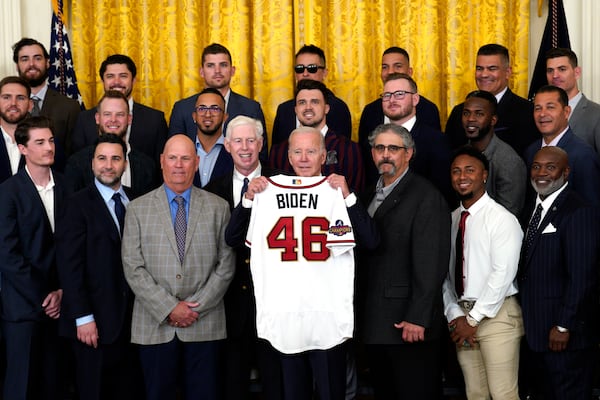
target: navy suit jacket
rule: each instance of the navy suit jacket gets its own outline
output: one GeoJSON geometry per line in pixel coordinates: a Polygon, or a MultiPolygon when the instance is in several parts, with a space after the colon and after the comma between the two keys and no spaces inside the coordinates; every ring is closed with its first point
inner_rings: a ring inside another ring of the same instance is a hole
{"type": "Polygon", "coordinates": [[[598,272],[600,264],[600,223],[598,209],[589,205],[569,187],[570,183],[567,187],[556,199],[541,222],[529,250],[525,252],[525,241],[523,246],[519,274],[519,285],[526,340],[531,350],[540,352],[548,351],[549,333],[551,328],[557,325],[570,329],[570,335],[567,350],[575,350],[598,346],[598,272]]]}
{"type": "MultiPolygon", "coordinates": [[[[138,197],[158,187],[162,183],[158,168],[153,160],[145,154],[139,151],[132,149],[128,156],[128,160],[131,172],[131,193],[133,197],[138,197]]],[[[94,153],[94,146],[89,146],[73,154],[68,160],[65,169],[65,176],[71,192],[77,192],[94,182],[94,175],[91,166],[94,153]]]]}
{"type": "Polygon", "coordinates": [[[94,183],[92,183],[68,199],[63,222],[56,231],[58,273],[63,295],[59,328],[59,334],[76,340],[76,319],[93,313],[99,334],[99,342],[103,344],[114,343],[122,332],[128,332],[130,328],[133,296],[125,279],[121,259],[121,239],[119,231],[106,205],[94,183]]]}
{"type": "MultiPolygon", "coordinates": [[[[258,120],[262,123],[263,129],[263,146],[261,150],[260,157],[261,161],[266,161],[268,153],[268,139],[264,115],[260,104],[256,101],[231,91],[227,107],[228,119],[224,122],[222,131],[225,136],[228,121],[239,115],[247,116],[258,120]]],[[[185,133],[194,141],[197,134],[197,128],[193,120],[192,114],[199,94],[197,93],[187,98],[177,101],[174,105],[171,114],[169,125],[169,136],[179,133],[185,133]]]]}
{"type": "MultiPolygon", "coordinates": [[[[597,153],[582,139],[574,134],[570,127],[556,145],[566,151],[569,159],[570,173],[568,178],[570,187],[592,205],[596,206],[600,206],[600,159],[597,153]]],[[[541,139],[538,139],[528,147],[525,154],[525,158],[528,169],[530,171],[534,156],[541,147],[541,139]]],[[[533,190],[530,186],[527,197],[529,204],[534,196],[533,190]]]]}
{"type": "Polygon", "coordinates": [[[50,88],[48,88],[39,114],[49,117],[53,121],[55,138],[59,141],[67,156],[71,154],[71,143],[72,135],[78,116],[81,111],[81,107],[77,100],[69,98],[50,88]]]}
{"type": "MultiPolygon", "coordinates": [[[[229,152],[228,153],[224,146],[223,146],[220,151],[214,167],[212,171],[211,176],[207,185],[211,183],[212,181],[220,178],[232,172],[233,170],[233,160],[229,152]]],[[[193,185],[199,188],[202,188],[201,179],[200,180],[199,170],[196,170],[193,181],[193,185]]]]}
{"type": "MultiPolygon", "coordinates": [[[[495,126],[495,134],[502,140],[507,143],[523,158],[526,149],[530,144],[539,139],[540,135],[533,118],[533,104],[527,100],[515,94],[508,88],[498,105],[497,110],[497,114],[498,120],[495,126]]],[[[446,135],[448,135],[452,150],[468,143],[462,123],[463,102],[453,108],[446,125],[446,135]]]]}
{"type": "MultiPolygon", "coordinates": [[[[7,179],[13,176],[12,170],[5,141],[1,137],[0,140],[0,183],[4,182],[7,179]]],[[[25,162],[24,158],[25,157],[21,156],[19,164],[19,169],[24,168],[25,162]]]]}
{"type": "MultiPolygon", "coordinates": [[[[133,109],[133,116],[129,141],[130,147],[144,153],[154,160],[155,164],[160,166],[160,155],[162,152],[168,133],[166,122],[163,112],[138,103],[134,102],[133,109]]],[[[98,137],[98,128],[95,121],[96,107],[92,109],[80,112],[72,139],[72,153],[80,150],[87,146],[94,144],[98,137]]]]}
{"type": "MultiPolygon", "coordinates": [[[[336,97],[331,90],[327,89],[328,101],[330,109],[327,115],[327,124],[329,128],[341,135],[351,139],[352,137],[352,118],[348,107],[344,101],[336,97]]],[[[271,140],[272,140],[272,146],[286,141],[292,131],[296,128],[295,99],[291,99],[282,103],[278,106],[274,122],[271,140]]]]}
{"type": "MultiPolygon", "coordinates": [[[[42,302],[49,293],[59,288],[57,279],[55,241],[51,226],[43,204],[35,186],[25,169],[21,169],[18,173],[0,185],[0,258],[1,288],[0,292],[1,304],[1,316],[3,320],[13,322],[49,320],[42,307],[42,302]]],[[[56,227],[59,226],[67,192],[64,178],[58,173],[53,173],[55,183],[54,190],[54,208],[56,227]]]]}

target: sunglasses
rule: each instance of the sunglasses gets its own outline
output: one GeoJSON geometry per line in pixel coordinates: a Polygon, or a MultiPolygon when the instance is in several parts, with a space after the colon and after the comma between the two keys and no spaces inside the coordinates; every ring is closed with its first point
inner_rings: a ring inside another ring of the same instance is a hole
{"type": "Polygon", "coordinates": [[[293,67],[296,73],[300,74],[304,72],[307,69],[309,73],[315,73],[320,69],[325,69],[325,67],[323,66],[319,66],[315,64],[303,65],[304,64],[299,64],[293,67]]]}

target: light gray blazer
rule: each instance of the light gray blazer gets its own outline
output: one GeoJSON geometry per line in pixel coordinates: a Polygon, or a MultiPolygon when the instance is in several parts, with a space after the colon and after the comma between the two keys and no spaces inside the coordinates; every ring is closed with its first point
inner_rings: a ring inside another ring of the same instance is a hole
{"type": "Polygon", "coordinates": [[[581,138],[595,150],[597,154],[600,154],[600,105],[588,99],[582,93],[582,97],[576,107],[572,110],[572,114],[569,120],[569,124],[574,134],[581,138]]]}
{"type": "Polygon", "coordinates": [[[157,344],[170,342],[176,336],[183,342],[219,340],[226,337],[226,329],[223,296],[233,276],[235,265],[234,251],[224,242],[224,233],[230,217],[229,207],[226,201],[206,191],[193,187],[191,192],[184,262],[180,263],[170,211],[164,185],[131,202],[127,208],[122,245],[122,257],[125,276],[135,295],[132,323],[132,342],[140,344],[157,344]],[[175,328],[166,323],[166,319],[180,300],[199,303],[199,307],[194,310],[200,313],[198,321],[186,328],[175,328]]]}

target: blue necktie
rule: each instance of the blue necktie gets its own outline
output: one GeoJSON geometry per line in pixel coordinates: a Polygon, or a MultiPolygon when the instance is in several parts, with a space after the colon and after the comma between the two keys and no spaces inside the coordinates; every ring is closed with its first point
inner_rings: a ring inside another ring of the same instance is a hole
{"type": "Polygon", "coordinates": [[[114,209],[119,225],[121,235],[122,235],[124,227],[125,209],[125,207],[121,199],[121,197],[120,193],[116,192],[115,192],[112,197],[112,198],[114,202],[114,209]]]}
{"type": "Polygon", "coordinates": [[[244,195],[246,192],[248,188],[249,179],[246,176],[243,181],[243,185],[241,190],[240,201],[240,203],[243,199],[244,195]]]}

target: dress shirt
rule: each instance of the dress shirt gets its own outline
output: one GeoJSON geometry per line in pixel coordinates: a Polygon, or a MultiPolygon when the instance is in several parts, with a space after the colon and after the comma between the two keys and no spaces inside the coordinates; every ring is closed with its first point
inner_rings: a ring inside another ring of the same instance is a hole
{"type": "Polygon", "coordinates": [[[222,133],[209,152],[205,151],[197,136],[196,137],[196,148],[197,154],[200,158],[199,167],[199,174],[201,182],[202,187],[209,183],[215,165],[221,151],[223,151],[224,143],[224,137],[222,133]]]}
{"type": "Polygon", "coordinates": [[[383,178],[384,177],[380,176],[376,185],[375,195],[372,200],[368,207],[367,212],[372,218],[373,216],[381,204],[393,190],[407,173],[409,169],[408,167],[404,172],[404,173],[388,186],[384,186],[383,182],[383,178]]]}
{"type": "MultiPolygon", "coordinates": [[[[178,195],[165,185],[164,186],[167,197],[167,200],[170,207],[170,211],[173,225],[175,224],[176,215],[178,206],[174,199],[178,195]]],[[[186,223],[189,219],[189,213],[191,193],[191,187],[179,195],[184,198],[185,202],[186,223]]]]}
{"type": "Polygon", "coordinates": [[[244,178],[248,178],[249,182],[256,177],[261,176],[261,167],[260,162],[257,168],[248,175],[246,176],[241,173],[234,167],[233,176],[233,202],[234,206],[238,205],[241,199],[241,190],[243,186],[244,178]]]}
{"type": "Polygon", "coordinates": [[[454,239],[452,243],[449,272],[443,286],[444,312],[449,322],[460,316],[464,316],[464,312],[458,304],[458,300],[466,300],[475,301],[475,305],[470,312],[471,316],[479,322],[485,317],[490,318],[495,317],[506,297],[516,294],[518,291],[514,282],[517,272],[523,233],[516,217],[485,194],[466,210],[462,205],[452,212],[452,238],[456,238],[461,212],[467,210],[470,214],[466,221],[464,241],[464,295],[459,299],[456,295],[454,277],[456,252],[454,239]]]}
{"type": "Polygon", "coordinates": [[[224,97],[225,103],[225,110],[227,110],[228,105],[230,97],[231,91],[231,89],[228,89],[228,90],[224,97]]]}
{"type": "Polygon", "coordinates": [[[51,168],[48,168],[50,176],[49,182],[45,186],[41,186],[36,183],[33,179],[29,171],[27,166],[24,167],[28,175],[34,184],[37,190],[45,209],[51,228],[51,229],[54,234],[55,228],[54,198],[54,188],[55,184],[51,168]]]}
{"type": "MultiPolygon", "coordinates": [[[[535,208],[537,208],[538,204],[542,204],[542,210],[540,220],[540,224],[545,217],[548,211],[556,199],[560,194],[567,186],[569,182],[565,182],[565,184],[560,188],[548,196],[543,200],[540,199],[539,194],[536,199],[536,204],[535,208]]],[[[530,218],[531,220],[531,215],[530,218]]]]}
{"type": "Polygon", "coordinates": [[[573,114],[573,112],[575,108],[578,104],[581,99],[582,99],[583,95],[581,91],[578,91],[578,92],[573,98],[569,99],[568,104],[569,105],[571,109],[571,113],[569,115],[569,120],[573,114]]]}
{"type": "Polygon", "coordinates": [[[508,88],[509,87],[505,87],[504,89],[497,94],[495,96],[498,104],[499,104],[503,97],[506,92],[507,92],[508,88]]]}
{"type": "Polygon", "coordinates": [[[1,132],[2,130],[2,135],[5,142],[8,155],[10,162],[11,169],[12,175],[16,174],[18,171],[18,167],[20,162],[21,156],[18,146],[4,129],[4,128],[0,127],[1,132]]]}
{"type": "Polygon", "coordinates": [[[38,105],[40,110],[42,109],[45,97],[48,89],[48,84],[44,85],[40,91],[36,93],[31,92],[30,98],[36,97],[40,100],[39,101],[38,105]]]}
{"type": "Polygon", "coordinates": [[[541,142],[541,147],[553,146],[557,146],[559,141],[560,141],[569,128],[569,126],[567,126],[567,128],[563,131],[550,142],[547,145],[543,138],[541,142]]]}

